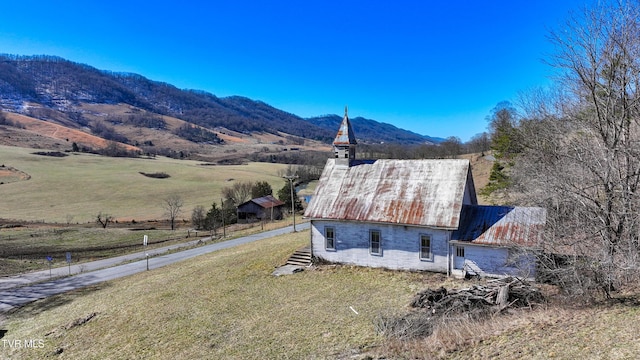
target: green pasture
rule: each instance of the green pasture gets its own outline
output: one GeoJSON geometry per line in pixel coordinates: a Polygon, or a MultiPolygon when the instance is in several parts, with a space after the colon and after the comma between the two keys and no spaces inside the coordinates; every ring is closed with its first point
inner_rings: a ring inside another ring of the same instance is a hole
{"type": "Polygon", "coordinates": [[[180,218],[189,219],[193,208],[199,204],[209,208],[214,201],[219,202],[221,189],[239,181],[268,181],[276,193],[285,183],[278,175],[278,170],[286,169],[286,165],[267,163],[250,163],[246,165],[228,165],[206,166],[201,162],[158,157],[154,159],[140,158],[114,158],[82,153],[71,153],[66,157],[59,158],[32,154],[38,150],[14,147],[0,146],[0,164],[20,170],[30,175],[30,180],[0,184],[0,218],[7,219],[64,223],[70,222],[77,223],[93,222],[98,212],[109,214],[122,221],[157,219],[163,219],[162,200],[172,194],[179,194],[185,202],[180,218]],[[149,173],[163,172],[169,174],[170,178],[160,179],[143,176],[140,172],[149,173]]]}

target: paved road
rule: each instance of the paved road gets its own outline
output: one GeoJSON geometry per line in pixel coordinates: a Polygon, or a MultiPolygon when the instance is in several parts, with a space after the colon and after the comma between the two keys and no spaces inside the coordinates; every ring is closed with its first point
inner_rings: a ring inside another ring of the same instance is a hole
{"type": "MultiPolygon", "coordinates": [[[[50,275],[48,270],[25,275],[22,279],[15,277],[5,282],[5,287],[0,287],[0,312],[5,312],[13,308],[41,299],[105,281],[111,280],[145,271],[147,263],[143,252],[125,256],[72,266],[78,266],[77,270],[78,274],[54,280],[19,287],[18,286],[41,280],[44,272],[45,280],[50,275]],[[111,265],[141,258],[141,260],[115,266],[111,265]],[[86,271],[89,269],[98,269],[91,271],[86,271]],[[112,260],[110,266],[108,260],[112,260]]],[[[149,269],[155,269],[204,254],[292,232],[293,226],[264,232],[235,239],[194,248],[169,254],[162,255],[149,258],[149,269]]],[[[57,275],[68,275],[69,267],[55,268],[57,275]]],[[[296,225],[297,231],[309,229],[309,222],[296,225]]],[[[155,249],[160,252],[163,249],[155,249]]]]}
{"type": "MultiPolygon", "coordinates": [[[[0,277],[0,291],[12,288],[28,285],[36,282],[40,282],[67,276],[110,267],[132,261],[141,259],[145,259],[145,251],[141,251],[135,253],[89,262],[68,266],[57,267],[50,270],[44,270],[17,275],[4,277],[0,277]]],[[[151,257],[185,247],[191,247],[196,245],[200,241],[210,241],[210,237],[154,249],[150,249],[146,252],[151,257]]]]}

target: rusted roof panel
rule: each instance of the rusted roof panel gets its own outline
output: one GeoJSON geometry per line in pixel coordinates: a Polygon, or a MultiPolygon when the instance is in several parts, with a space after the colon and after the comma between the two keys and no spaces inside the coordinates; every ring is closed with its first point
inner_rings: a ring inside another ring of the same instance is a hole
{"type": "Polygon", "coordinates": [[[474,206],[464,205],[462,209],[459,229],[452,234],[452,240],[467,241],[476,244],[499,246],[528,245],[534,245],[540,242],[546,219],[546,209],[535,207],[486,206],[474,206]]]}
{"type": "Polygon", "coordinates": [[[350,122],[348,116],[345,114],[333,143],[335,145],[353,145],[357,144],[356,142],[355,135],[350,122]]]}
{"type": "Polygon", "coordinates": [[[469,160],[378,160],[372,163],[363,163],[347,168],[335,168],[335,159],[328,159],[313,197],[304,215],[310,218],[391,223],[453,229],[457,229],[465,190],[468,184],[472,186],[469,160]]]}
{"type": "Polygon", "coordinates": [[[285,203],[277,199],[271,195],[252,199],[249,201],[255,203],[263,208],[270,208],[280,206],[285,204],[285,203]]]}

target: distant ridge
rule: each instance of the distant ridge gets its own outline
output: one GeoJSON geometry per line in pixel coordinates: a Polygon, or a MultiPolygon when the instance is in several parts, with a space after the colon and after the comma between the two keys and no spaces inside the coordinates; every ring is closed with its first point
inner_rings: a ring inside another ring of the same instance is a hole
{"type": "MultiPolygon", "coordinates": [[[[151,80],[137,74],[99,70],[88,65],[72,62],[59,57],[46,55],[26,56],[2,54],[0,58],[0,109],[30,116],[42,120],[55,121],[59,124],[86,130],[88,126],[93,133],[101,136],[94,123],[83,108],[83,104],[102,104],[111,105],[124,104],[145,111],[146,120],[136,120],[136,126],[148,127],[163,131],[163,122],[147,121],[151,114],[170,116],[200,127],[205,131],[221,128],[244,134],[258,132],[292,136],[329,143],[332,139],[341,118],[337,114],[306,119],[271,106],[263,102],[240,96],[233,96],[220,98],[204,91],[179,89],[170,84],[151,80]]],[[[404,144],[436,143],[442,140],[421,135],[373,120],[357,117],[352,120],[359,141],[373,143],[380,142],[404,144]]],[[[191,141],[206,141],[221,142],[211,135],[183,131],[182,133],[174,132],[176,136],[182,136],[191,141]]],[[[98,116],[111,120],[112,126],[128,120],[125,116],[108,114],[94,114],[94,119],[98,116]]],[[[145,139],[132,139],[117,135],[117,126],[110,130],[115,139],[106,139],[127,142],[141,142],[145,139]]]]}
{"type": "MultiPolygon", "coordinates": [[[[422,144],[426,143],[435,144],[443,142],[446,139],[426,136],[402,129],[387,123],[383,123],[361,117],[350,118],[355,133],[358,140],[370,143],[388,143],[411,144],[422,144]]],[[[305,119],[314,125],[330,130],[334,130],[338,128],[343,117],[336,115],[324,115],[305,119]]]]}

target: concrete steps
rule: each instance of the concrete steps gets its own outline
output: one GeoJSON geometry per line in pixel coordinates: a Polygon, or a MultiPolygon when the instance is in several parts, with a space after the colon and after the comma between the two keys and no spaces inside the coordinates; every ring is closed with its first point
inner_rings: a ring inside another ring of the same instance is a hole
{"type": "Polygon", "coordinates": [[[312,257],[311,256],[311,250],[309,246],[304,248],[300,249],[293,253],[287,261],[285,265],[307,266],[311,264],[312,257]]]}

